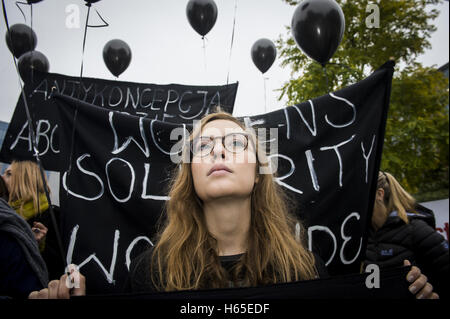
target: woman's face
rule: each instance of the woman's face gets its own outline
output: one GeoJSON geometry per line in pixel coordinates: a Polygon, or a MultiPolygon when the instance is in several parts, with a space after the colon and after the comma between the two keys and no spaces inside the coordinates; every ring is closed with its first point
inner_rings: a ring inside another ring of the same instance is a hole
{"type": "MultiPolygon", "coordinates": [[[[229,134],[246,132],[239,125],[231,121],[219,119],[221,120],[214,120],[206,124],[199,136],[203,140],[210,137],[214,138],[214,146],[210,153],[206,152],[205,157],[198,154],[193,155],[191,167],[194,183],[194,187],[197,194],[204,202],[226,197],[235,198],[239,197],[242,198],[249,197],[256,181],[256,151],[249,135],[247,148],[239,153],[233,153],[226,149],[222,143],[221,137],[229,134]]],[[[202,143],[198,138],[194,140],[194,148],[196,148],[196,143],[202,143]]],[[[236,146],[241,141],[235,141],[236,146]]],[[[202,145],[197,144],[197,147],[202,145]]]]}
{"type": "Polygon", "coordinates": [[[10,193],[11,190],[11,183],[12,171],[11,164],[5,171],[3,175],[2,176],[7,188],[10,193]]]}
{"type": "Polygon", "coordinates": [[[386,220],[387,216],[387,211],[386,207],[384,203],[384,192],[383,188],[378,188],[380,189],[377,189],[372,216],[372,224],[375,228],[379,228],[383,225],[386,220]]]}

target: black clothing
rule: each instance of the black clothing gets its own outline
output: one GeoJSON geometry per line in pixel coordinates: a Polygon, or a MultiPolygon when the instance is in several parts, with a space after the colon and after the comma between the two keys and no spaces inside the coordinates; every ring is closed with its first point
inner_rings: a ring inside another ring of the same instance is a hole
{"type": "Polygon", "coordinates": [[[38,244],[31,229],[25,220],[14,211],[4,199],[0,199],[0,295],[23,298],[28,296],[31,291],[41,289],[48,285],[48,275],[45,263],[39,251],[38,244]]]}
{"type": "MultiPolygon", "coordinates": [[[[41,254],[47,266],[49,276],[49,280],[59,279],[64,274],[65,270],[65,265],[62,260],[64,260],[59,251],[55,228],[51,218],[50,209],[48,209],[43,212],[35,215],[35,216],[27,220],[28,224],[32,227],[34,222],[39,222],[46,226],[48,230],[46,236],[45,241],[45,245],[44,249],[41,254]]],[[[61,219],[60,214],[60,210],[58,206],[52,206],[58,228],[61,234],[61,230],[60,221],[61,219]]]]}
{"type": "MultiPolygon", "coordinates": [[[[133,260],[130,266],[130,270],[124,290],[128,293],[143,292],[154,292],[158,291],[153,285],[150,274],[150,263],[153,250],[149,249],[133,260]]],[[[222,267],[230,273],[235,264],[239,261],[243,254],[237,254],[239,255],[219,256],[222,267]]],[[[321,258],[315,255],[315,266],[319,276],[318,277],[322,279],[329,277],[324,263],[321,258]]],[[[229,285],[231,289],[234,285],[230,280],[229,285]]]]}
{"type": "Polygon", "coordinates": [[[409,260],[413,264],[420,268],[421,272],[427,276],[429,281],[441,298],[448,296],[449,253],[448,248],[448,242],[435,229],[435,224],[434,215],[432,211],[422,206],[418,206],[417,213],[407,213],[409,222],[408,224],[398,217],[397,212],[392,212],[382,227],[376,231],[371,229],[368,239],[365,264],[376,264],[383,268],[389,268],[402,266],[405,259],[409,260]]]}
{"type": "Polygon", "coordinates": [[[32,291],[37,291],[44,288],[36,273],[29,264],[21,248],[16,239],[6,232],[0,230],[0,296],[8,296],[14,298],[27,298],[32,291]]]}

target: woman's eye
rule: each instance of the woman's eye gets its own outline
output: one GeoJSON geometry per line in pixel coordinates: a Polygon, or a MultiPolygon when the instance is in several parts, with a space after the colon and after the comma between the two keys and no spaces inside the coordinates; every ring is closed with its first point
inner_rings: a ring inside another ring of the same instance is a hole
{"type": "Polygon", "coordinates": [[[203,141],[199,141],[196,145],[194,149],[198,152],[208,148],[209,146],[209,141],[205,141],[207,140],[203,141]]]}
{"type": "Polygon", "coordinates": [[[243,147],[245,144],[244,140],[239,136],[234,136],[232,140],[232,146],[235,147],[243,147]]]}
{"type": "Polygon", "coordinates": [[[243,146],[243,142],[239,140],[234,140],[233,142],[233,146],[238,147],[243,146]]]}
{"type": "Polygon", "coordinates": [[[200,149],[202,150],[208,146],[210,144],[205,142],[200,144],[200,149]]]}

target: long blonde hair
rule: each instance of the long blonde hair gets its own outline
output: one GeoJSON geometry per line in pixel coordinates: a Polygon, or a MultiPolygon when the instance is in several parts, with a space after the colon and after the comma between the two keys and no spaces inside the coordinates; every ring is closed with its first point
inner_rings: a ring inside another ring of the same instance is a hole
{"type": "MultiPolygon", "coordinates": [[[[39,198],[40,194],[44,193],[44,184],[41,177],[39,167],[35,162],[29,161],[12,161],[10,168],[12,172],[10,181],[9,202],[11,204],[16,203],[20,200],[20,205],[16,212],[22,216],[23,207],[25,203],[32,201],[35,209],[39,209],[39,198]]],[[[45,182],[49,191],[47,179],[44,174],[45,182]]]]}
{"type": "Polygon", "coordinates": [[[387,211],[388,216],[392,211],[397,211],[399,217],[406,223],[408,222],[407,212],[415,213],[416,201],[398,182],[392,175],[386,172],[379,171],[377,189],[382,188],[384,191],[384,199],[383,201],[387,211]]]}
{"type": "MultiPolygon", "coordinates": [[[[165,221],[160,231],[153,252],[150,270],[153,283],[158,289],[167,291],[188,289],[215,288],[227,287],[229,280],[236,283],[242,278],[241,284],[247,286],[312,279],[318,275],[314,265],[315,261],[312,253],[306,249],[303,242],[295,238],[295,226],[298,220],[288,212],[289,208],[286,203],[286,197],[280,186],[274,182],[272,174],[261,174],[251,194],[251,220],[248,241],[248,249],[233,270],[233,278],[228,278],[228,274],[221,266],[217,251],[217,240],[208,232],[200,198],[195,193],[190,161],[181,161],[170,184],[169,199],[166,203],[166,212],[165,221]]],[[[197,129],[192,131],[188,141],[193,140],[207,123],[220,119],[232,121],[245,130],[245,125],[228,113],[220,112],[208,115],[202,119],[197,129]]],[[[254,134],[253,136],[257,154],[262,154],[254,134]]],[[[261,157],[257,155],[257,170],[261,163],[261,157]]]]}

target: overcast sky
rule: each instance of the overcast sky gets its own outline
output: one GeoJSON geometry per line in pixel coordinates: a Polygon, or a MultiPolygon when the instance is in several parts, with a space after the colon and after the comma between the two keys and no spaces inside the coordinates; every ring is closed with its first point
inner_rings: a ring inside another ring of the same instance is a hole
{"type": "MultiPolygon", "coordinates": [[[[295,7],[286,4],[280,0],[215,0],[218,8],[218,16],[215,26],[207,35],[205,51],[201,38],[191,27],[186,17],[186,0],[103,0],[92,5],[110,25],[106,28],[88,28],[83,75],[87,77],[114,79],[104,64],[102,57],[103,46],[110,40],[116,38],[126,41],[132,49],[132,60],[130,66],[118,79],[124,81],[164,84],[173,83],[195,85],[224,85],[230,71],[230,83],[240,81],[233,115],[239,116],[265,113],[265,92],[268,112],[286,106],[286,100],[278,101],[279,92],[274,91],[281,88],[284,82],[290,79],[290,69],[280,68],[280,59],[276,60],[271,69],[263,75],[267,77],[265,90],[263,77],[251,60],[250,49],[254,42],[261,38],[277,39],[280,34],[286,34],[285,26],[290,24],[295,7]],[[235,4],[237,4],[234,43],[230,62],[230,50],[235,4]]],[[[36,49],[46,55],[50,63],[50,72],[79,77],[84,26],[87,10],[83,0],[45,0],[33,6],[33,28],[37,35],[38,41],[36,49]],[[65,9],[74,10],[74,4],[80,15],[80,28],[68,28],[65,23],[69,15],[65,9]]],[[[0,32],[3,36],[0,46],[0,64],[1,88],[0,120],[10,122],[20,91],[18,80],[10,53],[4,40],[6,28],[2,18],[0,32]]],[[[449,61],[449,2],[437,6],[441,13],[435,23],[438,28],[431,40],[433,48],[418,59],[426,66],[441,66],[449,61]]],[[[25,22],[13,0],[5,0],[10,25],[25,22]]],[[[102,24],[95,11],[91,9],[90,24],[102,24]]],[[[30,24],[30,6],[22,6],[27,18],[26,24],[30,24]]]]}

